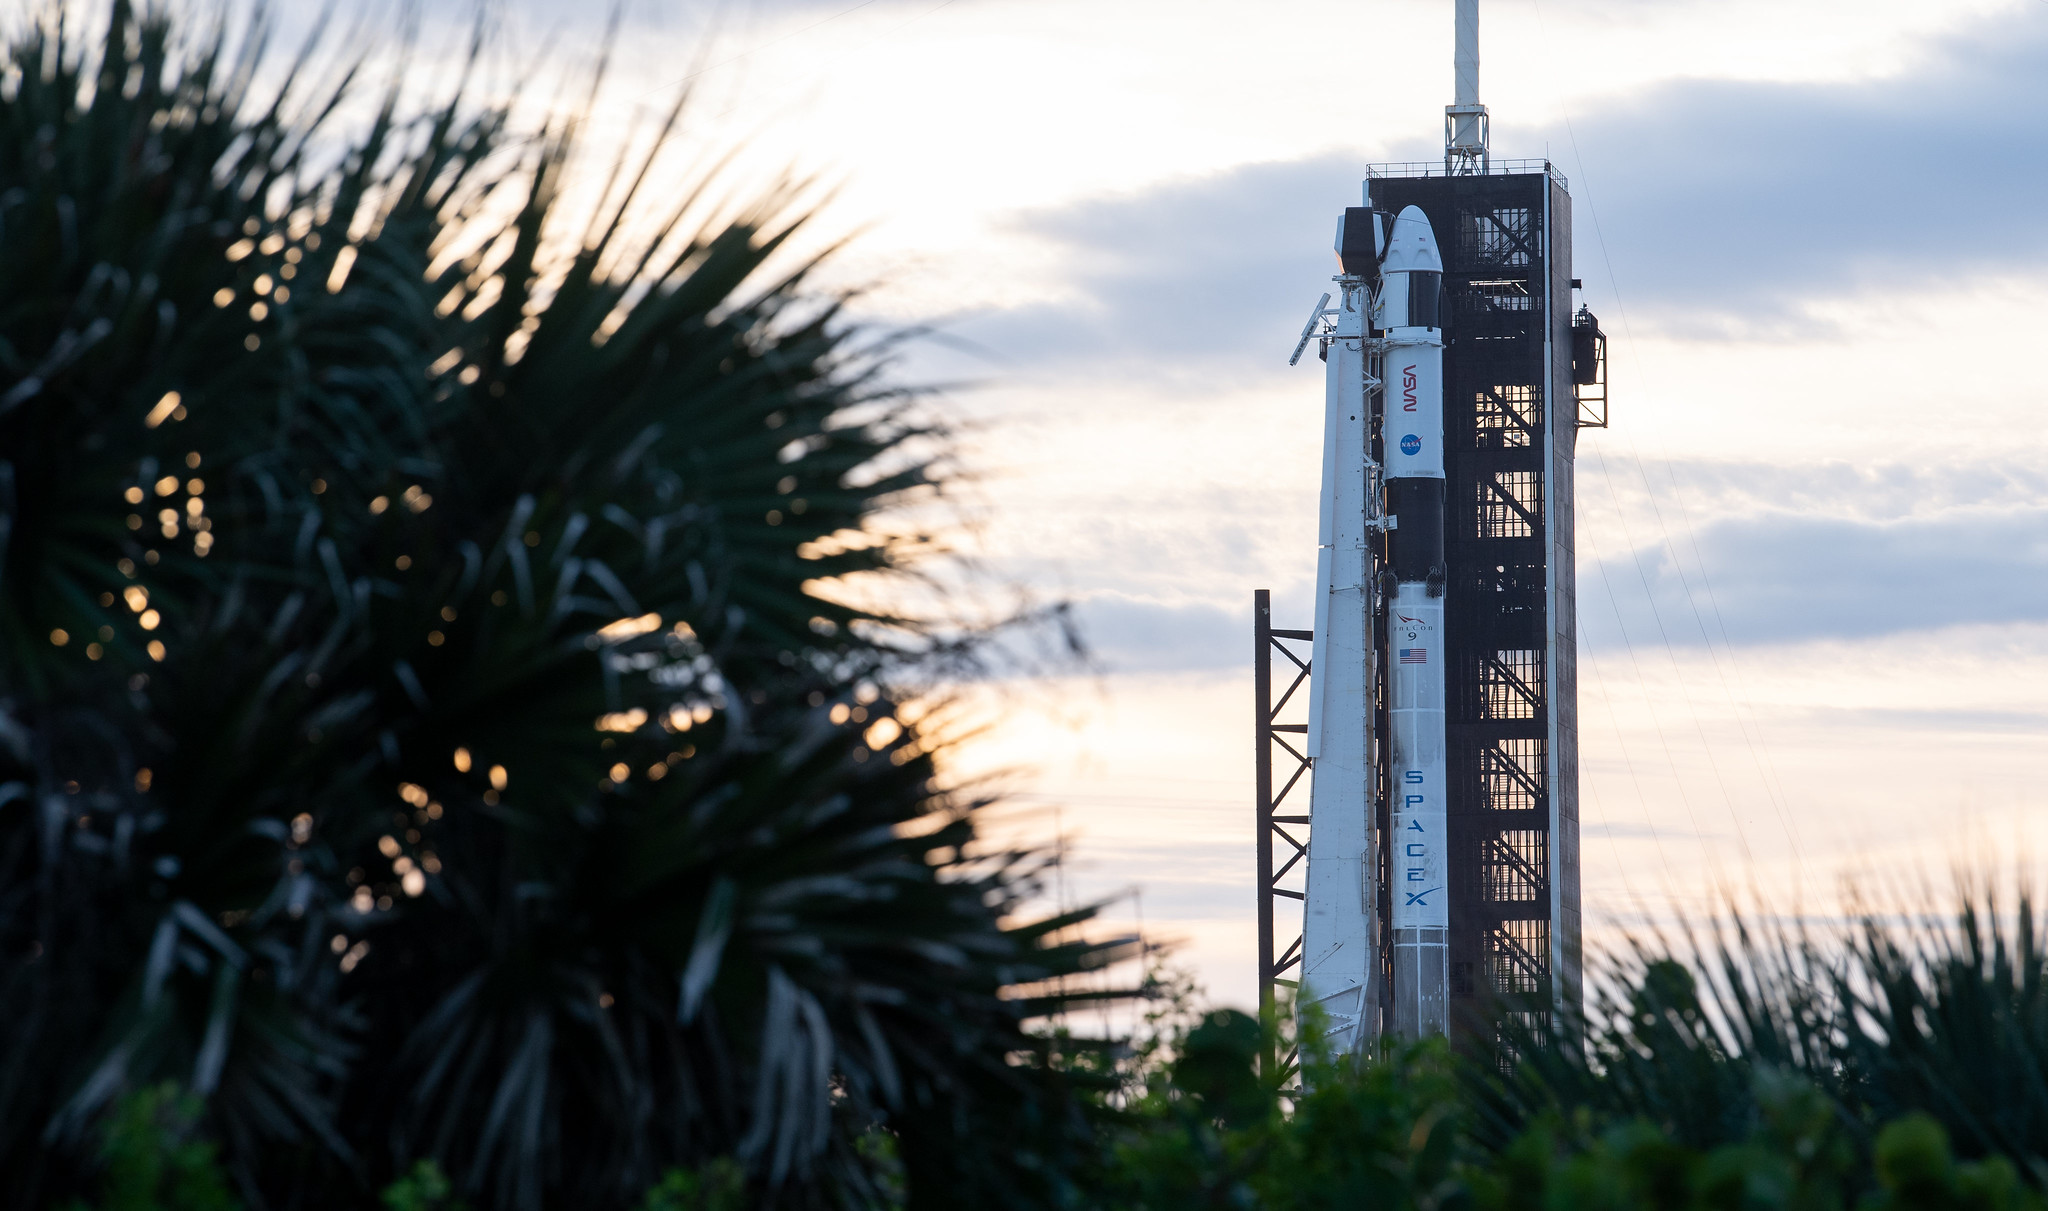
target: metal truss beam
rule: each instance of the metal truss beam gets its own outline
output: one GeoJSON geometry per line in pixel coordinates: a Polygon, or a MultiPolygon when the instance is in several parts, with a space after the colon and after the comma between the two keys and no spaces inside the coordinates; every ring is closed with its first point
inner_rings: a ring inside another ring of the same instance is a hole
{"type": "MultiPolygon", "coordinates": [[[[1280,885],[1306,860],[1308,813],[1282,811],[1312,763],[1288,737],[1305,734],[1306,724],[1280,722],[1280,715],[1310,682],[1312,631],[1272,627],[1269,589],[1254,593],[1255,788],[1259,988],[1262,1014],[1272,1020],[1279,987],[1294,988],[1298,981],[1286,975],[1299,966],[1302,942],[1299,930],[1301,891],[1280,885]],[[1276,908],[1284,901],[1293,902],[1283,910],[1291,919],[1282,945],[1276,908]],[[1276,671],[1282,684],[1276,697],[1276,671]]],[[[1279,1060],[1291,1066],[1292,1055],[1279,1060]]]]}

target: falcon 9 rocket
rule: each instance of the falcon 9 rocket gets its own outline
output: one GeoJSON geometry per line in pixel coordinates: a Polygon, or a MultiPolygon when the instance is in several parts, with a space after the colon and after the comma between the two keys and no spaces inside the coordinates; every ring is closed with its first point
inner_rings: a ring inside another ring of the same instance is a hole
{"type": "Polygon", "coordinates": [[[1274,630],[1266,591],[1255,595],[1255,734],[1262,990],[1295,985],[1304,1023],[1321,1022],[1325,1052],[1368,1052],[1384,1033],[1412,1039],[1443,1033],[1511,1060],[1520,1039],[1582,1003],[1578,812],[1574,449],[1580,430],[1607,426],[1605,341],[1588,309],[1574,316],[1569,183],[1547,160],[1494,160],[1486,107],[1478,101],[1478,0],[1456,0],[1456,104],[1446,108],[1443,161],[1368,166],[1363,205],[1345,209],[1337,234],[1339,304],[1317,303],[1293,355],[1318,342],[1327,365],[1314,631],[1274,630]],[[1299,940],[1274,935],[1281,899],[1302,900],[1299,940]],[[1307,816],[1275,810],[1300,780],[1311,792],[1307,816]],[[1275,650],[1293,662],[1295,683],[1274,699],[1275,650]],[[1309,722],[1278,718],[1306,682],[1309,722]],[[1307,661],[1281,644],[1303,639],[1315,645],[1307,661]],[[1282,733],[1307,732],[1298,752],[1282,733]]]}

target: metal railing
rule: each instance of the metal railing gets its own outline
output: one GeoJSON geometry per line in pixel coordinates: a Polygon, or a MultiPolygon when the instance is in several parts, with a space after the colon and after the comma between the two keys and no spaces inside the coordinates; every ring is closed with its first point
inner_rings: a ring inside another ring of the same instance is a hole
{"type": "MultiPolygon", "coordinates": [[[[1506,159],[1497,158],[1489,160],[1487,175],[1545,174],[1565,188],[1569,188],[1569,181],[1548,159],[1506,159]]],[[[1369,164],[1366,169],[1367,179],[1396,178],[1439,177],[1450,175],[1441,161],[1369,164]]]]}

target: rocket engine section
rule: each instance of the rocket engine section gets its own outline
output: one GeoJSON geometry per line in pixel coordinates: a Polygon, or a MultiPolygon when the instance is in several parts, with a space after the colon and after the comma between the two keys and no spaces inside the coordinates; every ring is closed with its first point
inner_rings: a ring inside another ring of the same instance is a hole
{"type": "Polygon", "coordinates": [[[1417,206],[1402,210],[1391,226],[1372,326],[1383,342],[1382,435],[1388,532],[1386,565],[1381,575],[1386,612],[1389,771],[1391,780],[1387,838],[1393,967],[1392,1030],[1409,1039],[1448,1033],[1448,912],[1445,618],[1445,495],[1441,294],[1443,264],[1429,221],[1417,206]]]}

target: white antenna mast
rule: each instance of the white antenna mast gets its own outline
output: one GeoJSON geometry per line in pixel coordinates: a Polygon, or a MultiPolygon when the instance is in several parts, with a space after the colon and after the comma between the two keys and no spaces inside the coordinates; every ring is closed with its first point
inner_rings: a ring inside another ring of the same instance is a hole
{"type": "Polygon", "coordinates": [[[1487,109],[1479,100],[1479,0],[1456,0],[1454,69],[1455,73],[1454,104],[1445,109],[1445,169],[1449,175],[1484,175],[1489,169],[1489,121],[1487,109]]]}

